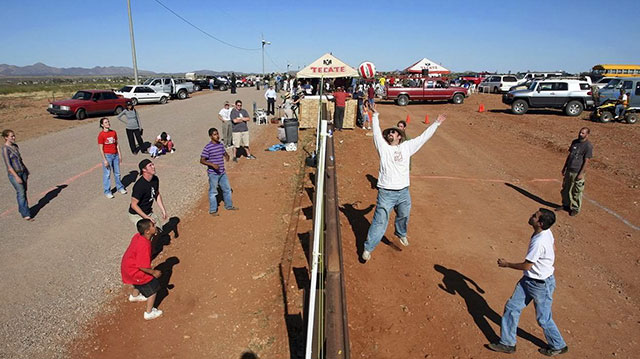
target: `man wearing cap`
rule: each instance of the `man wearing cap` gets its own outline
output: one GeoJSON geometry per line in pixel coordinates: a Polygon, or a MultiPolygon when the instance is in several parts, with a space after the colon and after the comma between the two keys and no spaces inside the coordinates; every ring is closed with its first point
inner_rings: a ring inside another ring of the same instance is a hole
{"type": "Polygon", "coordinates": [[[231,113],[230,103],[227,101],[224,102],[224,107],[220,110],[218,114],[218,118],[222,123],[222,137],[224,144],[225,148],[229,148],[233,146],[232,133],[232,124],[230,115],[231,113]]]}
{"type": "Polygon", "coordinates": [[[380,158],[380,163],[377,186],[378,190],[377,201],[373,219],[367,235],[362,258],[365,262],[369,260],[372,252],[384,236],[388,223],[390,213],[392,209],[396,212],[395,227],[395,234],[403,246],[408,246],[407,229],[411,206],[411,199],[409,191],[410,179],[409,173],[410,157],[414,154],[430,139],[442,122],[446,119],[446,115],[439,115],[436,121],[419,136],[411,140],[407,140],[403,131],[396,127],[392,127],[381,131],[377,112],[374,105],[373,124],[373,133],[374,143],[380,158]]]}
{"type": "Polygon", "coordinates": [[[156,227],[161,228],[161,220],[157,215],[153,213],[153,202],[156,201],[162,213],[162,222],[168,218],[166,212],[159,190],[159,180],[156,174],[155,166],[151,160],[147,159],[143,159],[139,164],[141,177],[137,180],[133,187],[130,207],[129,208],[129,218],[135,225],[141,219],[148,219],[152,221],[156,227]]]}

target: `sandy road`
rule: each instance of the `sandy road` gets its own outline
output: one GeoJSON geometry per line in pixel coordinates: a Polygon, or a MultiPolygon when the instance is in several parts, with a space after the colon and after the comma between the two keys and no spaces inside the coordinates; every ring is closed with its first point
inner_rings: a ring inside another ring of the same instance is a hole
{"type": "MultiPolygon", "coordinates": [[[[0,224],[2,231],[0,242],[0,268],[3,274],[0,280],[0,357],[63,356],[62,345],[77,334],[78,328],[96,313],[99,304],[109,300],[113,289],[119,285],[119,260],[134,230],[125,213],[131,196],[117,193],[115,199],[105,199],[101,189],[101,168],[96,141],[99,117],[83,125],[25,141],[18,140],[23,157],[32,174],[29,183],[29,199],[31,207],[40,203],[35,222],[25,223],[16,211],[15,193],[5,176],[0,187],[0,224]]],[[[174,154],[163,156],[155,161],[161,183],[160,189],[170,216],[183,217],[202,196],[206,185],[206,176],[198,162],[200,150],[208,140],[207,129],[212,126],[221,127],[216,115],[225,100],[242,99],[249,111],[254,100],[263,107],[263,92],[252,89],[239,89],[237,96],[218,92],[202,94],[183,101],[172,101],[166,105],[139,106],[146,141],[150,140],[163,131],[167,131],[175,141],[177,150],[174,154]]],[[[123,160],[120,171],[129,190],[132,186],[139,161],[147,156],[129,154],[124,125],[112,117],[112,126],[119,134],[123,160]]],[[[262,131],[260,126],[251,126],[251,132],[262,131]]]]}

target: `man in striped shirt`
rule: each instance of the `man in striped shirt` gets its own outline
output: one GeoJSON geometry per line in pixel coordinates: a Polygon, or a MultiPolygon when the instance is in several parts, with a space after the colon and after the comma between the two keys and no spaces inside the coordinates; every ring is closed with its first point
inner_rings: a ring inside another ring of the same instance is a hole
{"type": "Polygon", "coordinates": [[[209,200],[210,204],[208,213],[214,216],[218,216],[217,187],[221,187],[225,209],[230,210],[238,210],[238,208],[233,206],[231,189],[225,169],[224,162],[229,160],[229,156],[220,140],[219,131],[215,128],[210,128],[208,133],[211,140],[204,148],[201,155],[200,163],[207,166],[207,170],[209,179],[209,200]]]}

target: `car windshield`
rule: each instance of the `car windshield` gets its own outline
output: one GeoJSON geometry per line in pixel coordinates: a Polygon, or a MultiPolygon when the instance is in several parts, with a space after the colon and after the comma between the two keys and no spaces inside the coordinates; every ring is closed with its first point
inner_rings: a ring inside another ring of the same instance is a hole
{"type": "Polygon", "coordinates": [[[533,81],[535,82],[532,82],[528,89],[532,91],[535,90],[536,86],[537,86],[537,82],[533,81]]]}
{"type": "Polygon", "coordinates": [[[603,88],[608,89],[612,89],[620,87],[622,83],[620,79],[614,79],[610,81],[609,81],[607,85],[603,88]]]}
{"type": "Polygon", "coordinates": [[[89,100],[90,100],[92,95],[90,92],[84,91],[77,91],[72,98],[72,99],[89,100]]]}
{"type": "Polygon", "coordinates": [[[130,92],[132,90],[132,86],[126,86],[122,87],[119,91],[120,92],[130,92]]]}
{"type": "Polygon", "coordinates": [[[151,83],[154,79],[148,79],[142,84],[145,85],[150,85],[151,83]]]}

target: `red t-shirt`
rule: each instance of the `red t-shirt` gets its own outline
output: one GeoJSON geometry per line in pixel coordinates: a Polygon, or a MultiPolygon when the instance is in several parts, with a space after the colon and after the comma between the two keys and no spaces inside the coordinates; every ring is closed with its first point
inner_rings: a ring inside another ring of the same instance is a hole
{"type": "Polygon", "coordinates": [[[334,91],[333,96],[335,100],[336,106],[341,107],[345,107],[346,105],[346,100],[348,96],[349,95],[345,92],[343,91],[341,92],[335,92],[334,91]]]}
{"type": "Polygon", "coordinates": [[[117,154],[117,132],[111,130],[107,132],[101,131],[98,136],[98,144],[103,144],[103,149],[105,154],[117,154]]]}
{"type": "Polygon", "coordinates": [[[153,278],[153,276],[142,271],[138,268],[151,268],[151,241],[147,239],[138,233],[136,233],[133,237],[129,246],[122,257],[121,268],[122,283],[140,285],[150,282],[153,278]]]}

